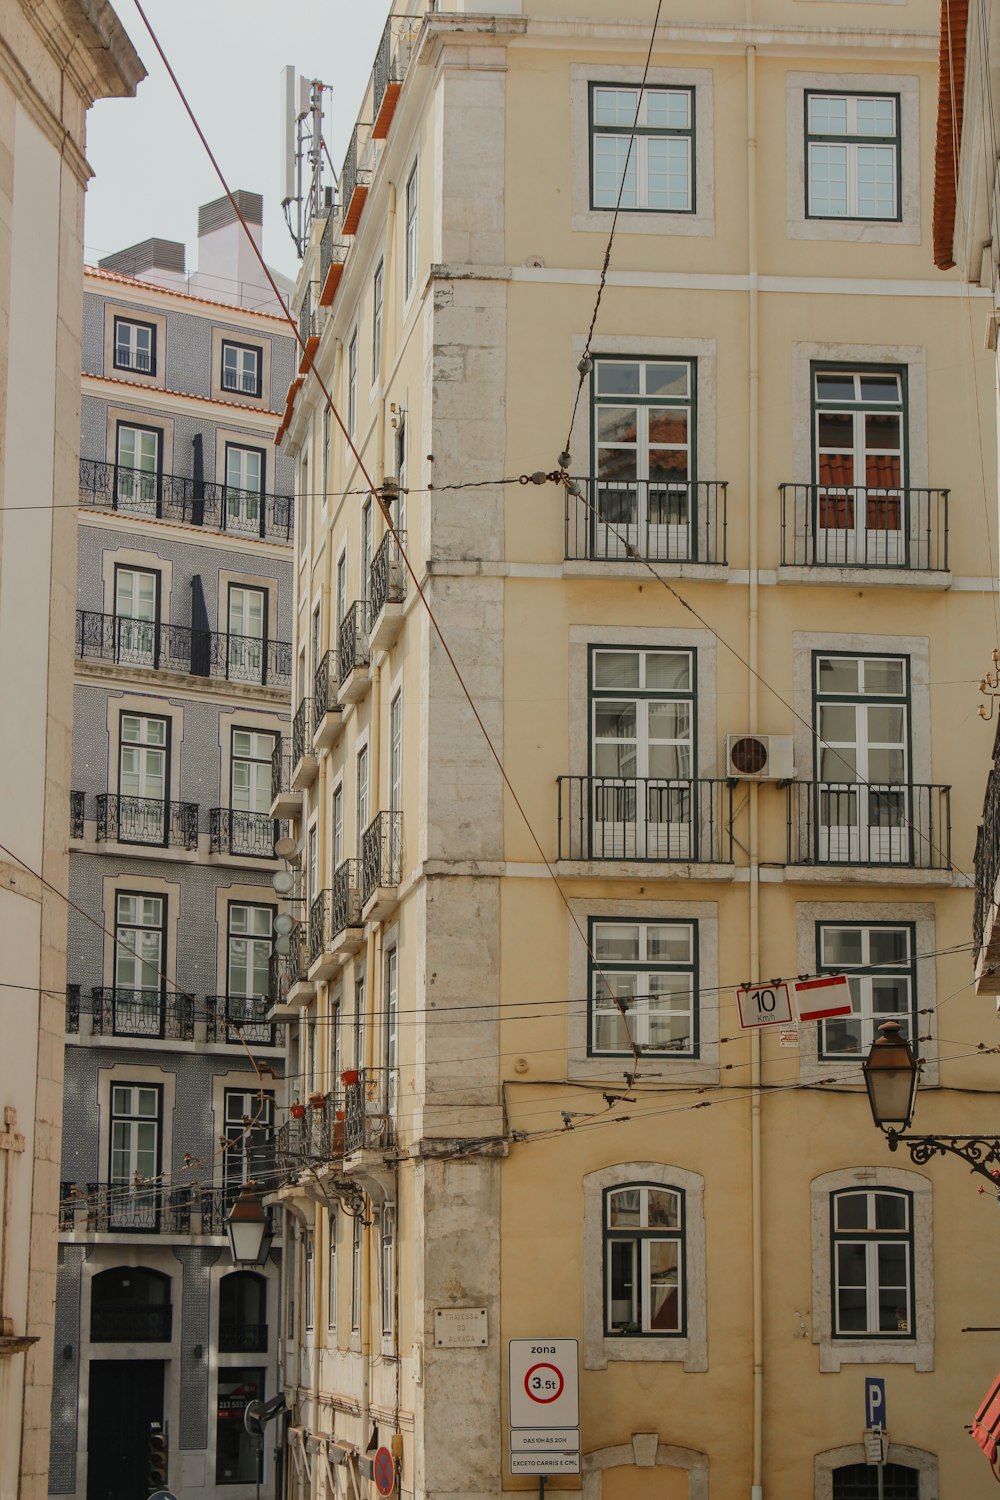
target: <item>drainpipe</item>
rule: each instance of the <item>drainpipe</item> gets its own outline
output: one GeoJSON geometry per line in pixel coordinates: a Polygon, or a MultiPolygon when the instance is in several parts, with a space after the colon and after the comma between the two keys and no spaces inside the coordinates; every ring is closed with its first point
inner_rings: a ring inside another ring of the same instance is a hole
{"type": "MultiPolygon", "coordinates": [[[[748,513],[749,539],[748,636],[750,675],[748,686],[750,733],[757,734],[759,721],[759,583],[758,531],[759,527],[759,303],[757,247],[757,175],[756,48],[747,45],[747,228],[749,297],[748,320],[749,409],[748,416],[748,513]]],[[[763,1443],[763,1266],[762,1233],[761,1085],[762,1070],[760,1033],[751,1032],[751,1154],[753,1389],[752,1464],[751,1500],[763,1500],[762,1469],[763,1443]]],[[[751,782],[749,806],[749,954],[751,979],[760,978],[760,904],[759,787],[751,782]]],[[[752,0],[746,0],[746,21],[751,24],[752,0]]]]}

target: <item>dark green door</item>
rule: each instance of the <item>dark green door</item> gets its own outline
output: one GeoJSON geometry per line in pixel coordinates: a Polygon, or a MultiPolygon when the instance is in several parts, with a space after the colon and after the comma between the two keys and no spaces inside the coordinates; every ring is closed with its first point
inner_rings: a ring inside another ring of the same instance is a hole
{"type": "Polygon", "coordinates": [[[149,1424],[163,1421],[164,1362],[154,1360],[108,1361],[98,1360],[90,1364],[88,1431],[88,1471],[87,1500],[144,1500],[150,1491],[147,1481],[149,1424]]]}

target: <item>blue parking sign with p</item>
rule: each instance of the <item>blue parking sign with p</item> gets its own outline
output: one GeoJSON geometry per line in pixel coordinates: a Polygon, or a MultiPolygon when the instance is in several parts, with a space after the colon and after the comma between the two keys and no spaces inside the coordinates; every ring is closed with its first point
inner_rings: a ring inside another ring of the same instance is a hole
{"type": "Polygon", "coordinates": [[[886,1383],[884,1378],[866,1377],[865,1384],[866,1428],[871,1429],[879,1428],[886,1429],[887,1425],[886,1414],[886,1383]]]}

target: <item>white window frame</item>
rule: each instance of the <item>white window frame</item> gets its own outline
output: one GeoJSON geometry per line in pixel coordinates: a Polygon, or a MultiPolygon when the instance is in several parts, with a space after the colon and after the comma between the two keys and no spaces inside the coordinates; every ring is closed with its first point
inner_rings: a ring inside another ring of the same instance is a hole
{"type": "Polygon", "coordinates": [[[372,288],[372,353],[371,384],[375,387],[381,372],[381,363],[384,305],[384,261],[380,260],[373,277],[372,288]]]}
{"type": "Polygon", "coordinates": [[[419,160],[415,160],[407,176],[405,188],[404,251],[404,301],[408,299],[412,293],[416,280],[419,238],[419,160]]]}
{"type": "Polygon", "coordinates": [[[351,1297],[351,1333],[360,1333],[362,1287],[363,1231],[361,1218],[356,1214],[352,1221],[352,1274],[351,1297]]]}
{"type": "Polygon", "coordinates": [[[337,1268],[337,1258],[339,1223],[340,1215],[335,1208],[329,1211],[327,1227],[327,1326],[329,1330],[335,1332],[337,1328],[337,1299],[338,1293],[337,1268]]]}
{"type": "Polygon", "coordinates": [[[396,1276],[395,1246],[396,1242],[396,1209],[394,1203],[387,1202],[382,1205],[380,1216],[379,1238],[381,1336],[383,1341],[392,1344],[395,1336],[395,1310],[396,1276]]]}
{"type": "Polygon", "coordinates": [[[358,408],[358,327],[355,325],[348,344],[347,375],[347,426],[349,435],[352,439],[356,436],[358,408]]]}
{"type": "Polygon", "coordinates": [[[308,1332],[313,1330],[315,1323],[315,1259],[313,1234],[307,1230],[304,1236],[303,1261],[303,1286],[304,1328],[308,1332]]]}

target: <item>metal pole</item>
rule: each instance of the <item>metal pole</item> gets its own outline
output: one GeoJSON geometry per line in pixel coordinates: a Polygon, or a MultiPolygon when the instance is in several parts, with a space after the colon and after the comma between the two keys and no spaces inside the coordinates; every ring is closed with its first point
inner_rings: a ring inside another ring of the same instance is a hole
{"type": "Polygon", "coordinates": [[[884,1464],[880,1463],[877,1468],[877,1476],[878,1500],[884,1500],[883,1479],[884,1464]]]}
{"type": "Polygon", "coordinates": [[[544,1500],[546,1482],[547,1478],[546,1474],[539,1475],[539,1500],[544,1500]]]}

